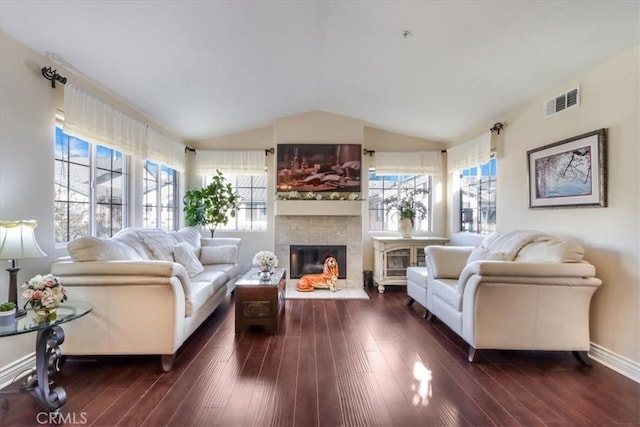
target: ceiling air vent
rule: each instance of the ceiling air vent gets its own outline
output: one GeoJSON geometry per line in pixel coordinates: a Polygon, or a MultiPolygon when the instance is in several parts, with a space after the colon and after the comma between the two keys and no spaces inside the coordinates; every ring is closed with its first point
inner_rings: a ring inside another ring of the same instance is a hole
{"type": "Polygon", "coordinates": [[[579,106],[580,102],[580,88],[579,86],[573,89],[572,89],[567,92],[546,101],[544,105],[545,118],[549,117],[565,110],[574,107],[579,106]]]}

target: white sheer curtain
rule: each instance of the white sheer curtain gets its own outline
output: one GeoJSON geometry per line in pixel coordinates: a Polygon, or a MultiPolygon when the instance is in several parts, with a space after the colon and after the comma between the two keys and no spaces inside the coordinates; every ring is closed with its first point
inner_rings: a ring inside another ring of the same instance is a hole
{"type": "Polygon", "coordinates": [[[64,110],[65,118],[64,129],[67,134],[81,138],[89,142],[105,146],[122,152],[128,155],[137,155],[146,158],[147,144],[147,125],[120,111],[113,106],[70,83],[66,83],[64,90],[64,110]]]}
{"type": "Polygon", "coordinates": [[[481,165],[489,161],[491,154],[491,131],[480,135],[472,139],[447,149],[447,168],[449,172],[457,171],[466,169],[470,167],[481,165]]]}
{"type": "Polygon", "coordinates": [[[147,131],[147,159],[170,167],[181,173],[185,172],[185,146],[182,144],[172,140],[154,129],[149,127],[147,131]]]}
{"type": "Polygon", "coordinates": [[[375,156],[375,171],[376,175],[420,174],[428,175],[436,175],[442,172],[441,151],[399,152],[376,151],[375,156]]]}
{"type": "Polygon", "coordinates": [[[196,174],[202,176],[214,174],[217,168],[225,173],[250,175],[263,174],[265,171],[265,154],[264,150],[245,151],[246,150],[197,150],[195,157],[195,164],[196,174]]]}

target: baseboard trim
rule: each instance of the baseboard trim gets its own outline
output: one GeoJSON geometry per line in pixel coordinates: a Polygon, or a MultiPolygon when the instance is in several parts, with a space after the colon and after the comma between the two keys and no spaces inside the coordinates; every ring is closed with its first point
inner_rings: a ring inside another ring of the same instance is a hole
{"type": "Polygon", "coordinates": [[[36,360],[35,353],[31,353],[15,361],[4,367],[0,368],[0,389],[5,388],[18,379],[27,375],[35,368],[36,360]]]}
{"type": "Polygon", "coordinates": [[[623,356],[617,354],[599,345],[592,342],[589,356],[594,360],[605,366],[638,383],[640,383],[640,363],[631,360],[623,356]]]}

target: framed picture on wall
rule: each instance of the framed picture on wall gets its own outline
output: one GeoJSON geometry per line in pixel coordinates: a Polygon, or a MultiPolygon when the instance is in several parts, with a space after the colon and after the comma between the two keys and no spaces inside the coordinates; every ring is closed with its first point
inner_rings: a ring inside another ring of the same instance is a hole
{"type": "Polygon", "coordinates": [[[529,180],[529,208],[557,207],[573,207],[590,206],[605,207],[607,202],[606,193],[606,128],[594,131],[527,151],[529,180]]]}
{"type": "Polygon", "coordinates": [[[309,198],[315,200],[341,200],[358,197],[361,190],[361,164],[362,150],[360,144],[277,144],[277,196],[284,198],[309,198]]]}

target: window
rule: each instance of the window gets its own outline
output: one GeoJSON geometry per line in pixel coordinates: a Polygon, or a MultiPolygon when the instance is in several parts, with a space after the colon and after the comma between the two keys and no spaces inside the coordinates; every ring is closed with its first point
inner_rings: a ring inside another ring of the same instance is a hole
{"type": "Polygon", "coordinates": [[[177,174],[175,170],[166,166],[149,161],[146,161],[144,165],[144,211],[143,226],[146,228],[160,228],[167,231],[176,230],[176,222],[178,207],[176,198],[177,192],[177,174]]]}
{"type": "Polygon", "coordinates": [[[369,230],[376,231],[386,231],[397,230],[399,219],[397,214],[389,210],[384,201],[392,197],[401,197],[406,190],[418,190],[422,192],[418,197],[421,202],[427,207],[427,216],[424,218],[417,218],[415,222],[415,229],[422,231],[431,231],[432,217],[432,206],[431,177],[427,175],[384,175],[380,176],[376,175],[373,169],[369,171],[369,189],[368,193],[369,209],[369,230]]]}
{"type": "Polygon", "coordinates": [[[91,144],[81,139],[65,134],[61,127],[56,126],[55,149],[55,206],[54,210],[55,220],[55,235],[56,243],[68,242],[78,237],[91,235],[99,237],[110,237],[125,226],[126,210],[126,185],[127,181],[126,166],[126,157],[118,151],[98,145],[91,144]]]}
{"type": "Polygon", "coordinates": [[[492,158],[490,161],[480,166],[472,167],[461,171],[460,178],[460,231],[487,234],[496,231],[496,159],[492,158]]]}
{"type": "MultiPolygon", "coordinates": [[[[238,210],[235,217],[230,217],[227,224],[218,227],[222,230],[266,230],[267,223],[266,206],[266,183],[267,179],[266,174],[253,175],[235,174],[229,174],[225,173],[224,176],[232,185],[239,196],[238,210]]],[[[205,179],[205,186],[210,183],[208,175],[205,179]]]]}

